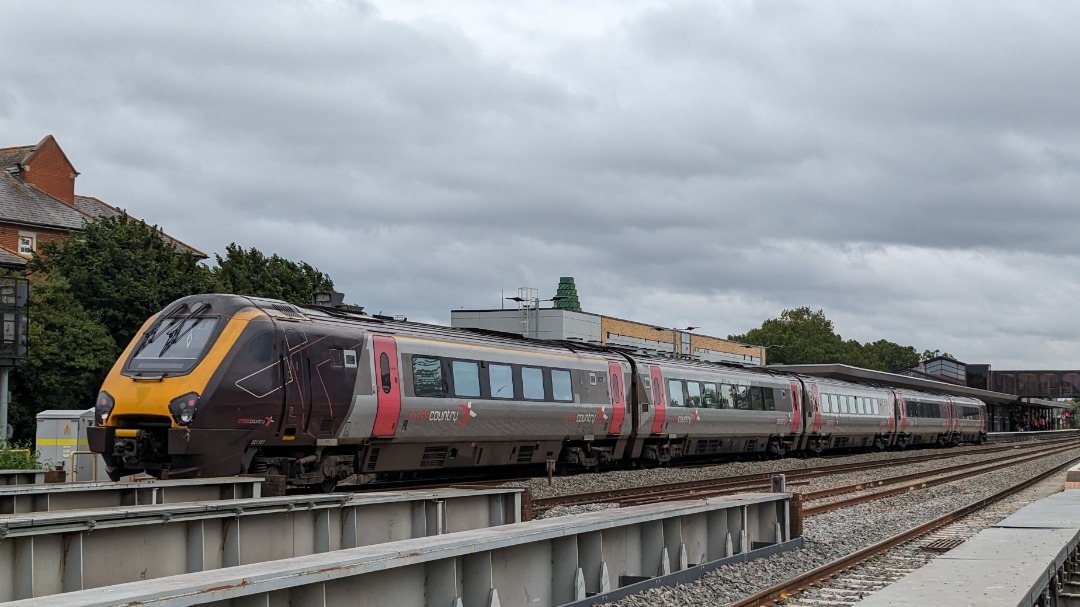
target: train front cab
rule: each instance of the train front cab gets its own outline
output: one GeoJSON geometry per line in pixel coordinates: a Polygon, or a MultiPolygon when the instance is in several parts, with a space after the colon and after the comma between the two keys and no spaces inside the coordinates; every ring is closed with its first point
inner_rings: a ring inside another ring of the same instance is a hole
{"type": "Polygon", "coordinates": [[[212,393],[221,379],[221,372],[226,360],[230,359],[238,340],[272,331],[268,318],[245,299],[225,296],[192,296],[177,301],[146,322],[107,375],[95,404],[95,425],[88,428],[88,442],[91,450],[102,455],[110,478],[144,472],[157,477],[170,476],[175,478],[232,475],[242,472],[242,454],[251,429],[236,427],[235,418],[223,426],[212,393]]]}

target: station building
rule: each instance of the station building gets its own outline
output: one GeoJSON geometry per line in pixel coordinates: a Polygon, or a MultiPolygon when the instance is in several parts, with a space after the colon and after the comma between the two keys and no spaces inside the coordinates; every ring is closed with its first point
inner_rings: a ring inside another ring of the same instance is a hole
{"type": "Polygon", "coordinates": [[[667,327],[578,310],[576,291],[566,287],[573,284],[573,278],[562,278],[559,291],[566,294],[543,300],[538,297],[536,289],[520,288],[517,296],[504,299],[515,302],[517,306],[498,309],[464,309],[451,311],[451,326],[514,333],[538,339],[576,341],[601,345],[622,346],[677,357],[691,357],[706,361],[761,365],[766,364],[766,349],[762,346],[744,344],[717,337],[695,333],[692,328],[667,327]],[[543,302],[551,302],[551,307],[542,307],[543,302]]]}

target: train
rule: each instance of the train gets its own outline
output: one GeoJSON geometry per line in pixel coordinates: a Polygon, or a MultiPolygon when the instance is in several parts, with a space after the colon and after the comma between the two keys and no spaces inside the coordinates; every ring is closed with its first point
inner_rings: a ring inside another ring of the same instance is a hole
{"type": "Polygon", "coordinates": [[[877,450],[983,442],[987,429],[986,405],[977,399],[807,376],[773,369],[702,361],[571,341],[550,341],[475,329],[452,328],[366,314],[359,310],[296,305],[271,299],[224,294],[202,294],[179,299],[145,322],[107,375],[94,406],[94,423],[87,432],[90,449],[103,456],[110,479],[143,472],[158,478],[190,478],[255,474],[283,476],[289,486],[331,490],[344,479],[356,482],[504,470],[514,466],[545,466],[561,473],[617,467],[643,467],[743,456],[813,455],[836,450],[877,450]]]}

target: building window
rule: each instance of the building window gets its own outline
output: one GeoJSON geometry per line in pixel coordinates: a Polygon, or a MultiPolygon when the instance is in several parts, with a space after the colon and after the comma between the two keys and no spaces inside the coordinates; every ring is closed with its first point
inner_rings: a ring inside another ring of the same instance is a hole
{"type": "Polygon", "coordinates": [[[31,234],[20,234],[18,251],[21,255],[28,256],[32,256],[36,249],[36,236],[31,234]]]}

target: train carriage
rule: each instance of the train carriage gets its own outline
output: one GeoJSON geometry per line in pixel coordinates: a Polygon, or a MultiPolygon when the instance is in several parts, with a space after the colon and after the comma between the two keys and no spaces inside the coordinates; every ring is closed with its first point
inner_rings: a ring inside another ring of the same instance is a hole
{"type": "Polygon", "coordinates": [[[898,419],[895,445],[900,448],[912,446],[932,446],[943,447],[950,444],[954,444],[953,437],[955,417],[952,411],[953,406],[950,397],[939,394],[932,394],[904,389],[895,389],[898,419]]]}
{"type": "Polygon", "coordinates": [[[804,442],[811,451],[817,452],[833,449],[870,448],[881,450],[891,446],[894,415],[890,390],[832,379],[803,377],[803,382],[812,406],[808,412],[808,431],[804,442]]]}
{"type": "Polygon", "coordinates": [[[349,419],[358,436],[372,435],[371,448],[359,470],[364,473],[451,468],[557,463],[592,468],[620,457],[626,441],[619,438],[627,433],[623,367],[618,356],[592,351],[573,351],[560,344],[526,341],[509,337],[471,336],[487,343],[478,344],[465,341],[456,333],[441,334],[428,326],[398,327],[396,335],[375,335],[372,341],[384,343],[382,352],[376,345],[372,362],[376,370],[376,397],[359,397],[349,419]],[[616,375],[614,390],[610,384],[613,370],[616,375]]]}
{"type": "Polygon", "coordinates": [[[981,443],[985,441],[988,426],[986,404],[977,399],[965,397],[953,397],[954,409],[956,420],[953,438],[953,443],[981,443]]]}
{"type": "Polygon", "coordinates": [[[796,448],[802,422],[795,405],[796,391],[790,378],[754,369],[686,360],[652,359],[634,356],[637,366],[650,368],[646,391],[650,402],[657,403],[656,421],[650,429],[651,440],[664,445],[672,458],[765,453],[779,457],[796,448]]]}

